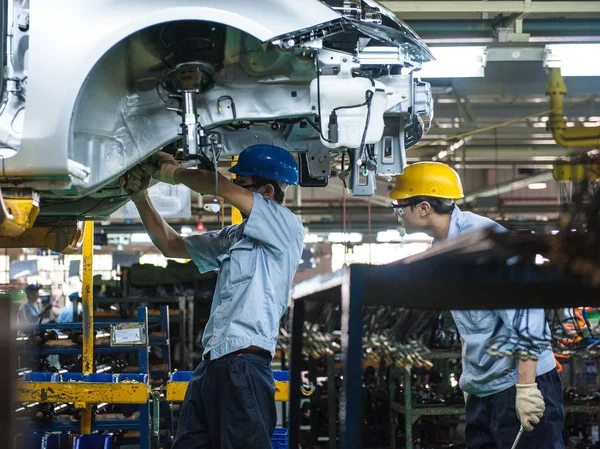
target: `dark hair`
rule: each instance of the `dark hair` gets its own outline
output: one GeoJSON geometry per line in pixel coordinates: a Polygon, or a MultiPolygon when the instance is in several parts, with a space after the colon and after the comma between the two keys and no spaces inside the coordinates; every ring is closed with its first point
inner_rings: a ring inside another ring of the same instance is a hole
{"type": "Polygon", "coordinates": [[[259,176],[252,176],[252,181],[255,186],[258,187],[269,184],[271,184],[274,188],[275,193],[274,196],[274,201],[280,204],[283,204],[285,195],[285,193],[280,184],[276,181],[265,177],[259,176]]]}
{"type": "Polygon", "coordinates": [[[428,202],[431,206],[435,212],[441,215],[448,215],[452,213],[455,207],[454,201],[449,199],[443,199],[432,197],[423,196],[421,197],[414,197],[410,199],[411,205],[411,210],[415,208],[419,203],[424,202],[428,202]]]}

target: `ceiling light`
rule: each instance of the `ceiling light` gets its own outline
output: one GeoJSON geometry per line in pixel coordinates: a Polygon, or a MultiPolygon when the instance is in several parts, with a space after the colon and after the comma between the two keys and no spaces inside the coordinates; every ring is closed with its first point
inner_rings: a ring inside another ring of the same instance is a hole
{"type": "Polygon", "coordinates": [[[304,239],[304,243],[315,243],[322,242],[323,240],[323,238],[316,234],[306,233],[304,239]]]}
{"type": "Polygon", "coordinates": [[[136,234],[131,234],[130,243],[150,243],[152,242],[150,236],[146,233],[134,233],[136,234]]]}
{"type": "Polygon", "coordinates": [[[384,243],[396,242],[400,242],[401,240],[400,232],[397,230],[385,230],[387,231],[382,231],[378,232],[376,238],[377,242],[384,243]]]}
{"type": "Polygon", "coordinates": [[[183,226],[181,229],[181,234],[184,235],[192,234],[193,230],[191,227],[187,226],[183,226]]]}
{"type": "Polygon", "coordinates": [[[560,68],[562,76],[600,76],[600,60],[596,57],[600,52],[600,43],[589,43],[585,44],[547,44],[544,61],[545,67],[560,68]]]}
{"type": "Polygon", "coordinates": [[[539,182],[535,183],[532,183],[528,185],[528,188],[531,190],[540,190],[545,189],[547,188],[547,184],[543,182],[539,182]]]}
{"type": "Polygon", "coordinates": [[[362,233],[351,233],[333,232],[328,234],[328,240],[333,243],[341,243],[346,242],[353,243],[357,243],[362,241],[362,233]]]}
{"type": "Polygon", "coordinates": [[[420,71],[415,72],[415,75],[421,78],[451,78],[474,77],[483,77],[486,64],[486,46],[459,46],[457,47],[429,47],[436,60],[424,63],[420,71]]]}

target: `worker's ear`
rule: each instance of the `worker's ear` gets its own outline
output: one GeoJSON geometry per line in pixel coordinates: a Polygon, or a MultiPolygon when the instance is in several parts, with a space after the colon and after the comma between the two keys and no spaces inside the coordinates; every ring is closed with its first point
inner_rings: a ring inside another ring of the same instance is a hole
{"type": "Polygon", "coordinates": [[[275,193],[275,189],[273,185],[271,184],[267,184],[261,187],[263,192],[260,192],[263,197],[267,199],[272,200],[274,201],[275,193]]]}
{"type": "Polygon", "coordinates": [[[431,206],[428,202],[424,201],[420,203],[419,202],[418,208],[419,214],[421,217],[425,217],[426,216],[430,213],[431,209],[431,206]]]}

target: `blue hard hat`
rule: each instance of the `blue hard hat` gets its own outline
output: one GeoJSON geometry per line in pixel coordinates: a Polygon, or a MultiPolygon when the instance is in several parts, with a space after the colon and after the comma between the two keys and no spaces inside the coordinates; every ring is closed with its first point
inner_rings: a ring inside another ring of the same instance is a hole
{"type": "Polygon", "coordinates": [[[30,284],[25,287],[25,291],[26,293],[29,292],[39,291],[40,289],[40,287],[34,284],[30,284]]]}
{"type": "Polygon", "coordinates": [[[287,151],[281,147],[265,144],[259,144],[248,147],[240,153],[238,163],[229,169],[230,172],[240,176],[259,176],[280,182],[293,185],[297,185],[299,181],[299,172],[298,165],[295,158],[287,151]]]}

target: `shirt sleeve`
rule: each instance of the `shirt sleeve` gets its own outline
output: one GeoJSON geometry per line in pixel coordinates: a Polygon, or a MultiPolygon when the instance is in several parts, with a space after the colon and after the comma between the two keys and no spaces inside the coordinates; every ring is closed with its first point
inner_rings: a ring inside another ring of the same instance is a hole
{"type": "Polygon", "coordinates": [[[539,355],[544,350],[550,347],[551,337],[549,329],[546,321],[544,309],[501,309],[496,311],[506,326],[511,332],[515,343],[519,342],[524,350],[528,351],[529,353],[539,355]]]}
{"type": "Polygon", "coordinates": [[[244,234],[263,243],[277,255],[281,254],[284,249],[290,246],[290,242],[296,242],[299,238],[303,243],[304,237],[304,233],[302,225],[299,219],[287,208],[272,201],[266,199],[254,192],[254,200],[252,209],[244,229],[244,234]]]}
{"type": "Polygon", "coordinates": [[[218,257],[229,252],[231,241],[230,237],[231,233],[231,227],[226,227],[221,230],[196,234],[192,234],[184,238],[184,243],[189,256],[198,268],[201,273],[216,270],[220,268],[218,257]]]}

